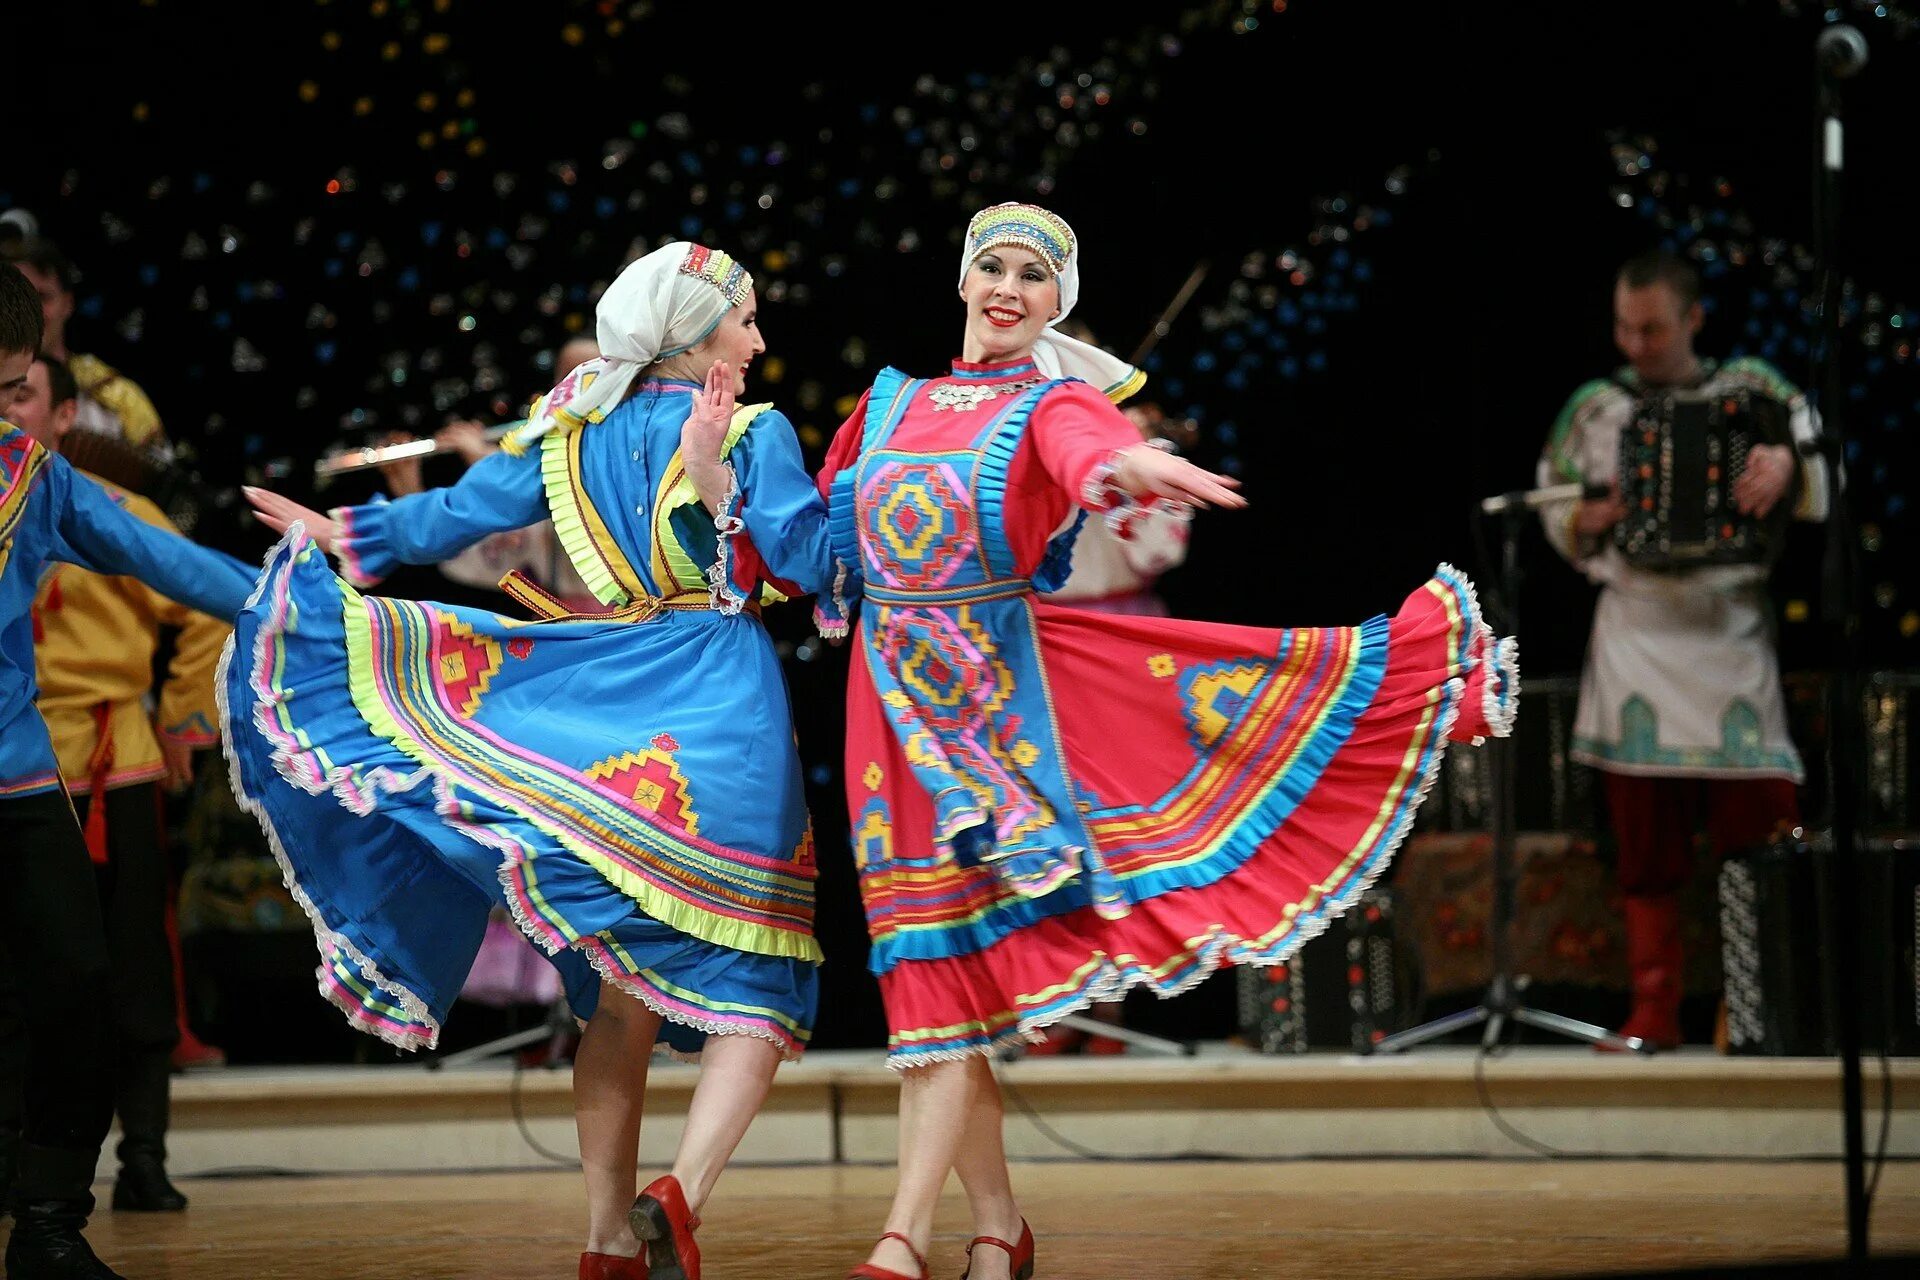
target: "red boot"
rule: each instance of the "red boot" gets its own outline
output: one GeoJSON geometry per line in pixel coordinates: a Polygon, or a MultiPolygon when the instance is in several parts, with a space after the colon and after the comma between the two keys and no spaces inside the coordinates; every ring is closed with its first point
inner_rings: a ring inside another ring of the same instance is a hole
{"type": "Polygon", "coordinates": [[[1679,1013],[1683,989],[1683,956],[1679,899],[1676,894],[1631,895],[1624,899],[1632,1004],[1630,1014],[1618,1034],[1640,1039],[1653,1049],[1677,1049],[1682,1042],[1679,1013]]]}

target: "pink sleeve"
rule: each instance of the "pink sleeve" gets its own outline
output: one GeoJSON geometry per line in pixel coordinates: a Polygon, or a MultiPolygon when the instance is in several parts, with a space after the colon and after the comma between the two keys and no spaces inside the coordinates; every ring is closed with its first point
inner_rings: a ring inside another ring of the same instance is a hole
{"type": "Polygon", "coordinates": [[[836,432],[815,482],[823,498],[829,496],[834,477],[841,471],[853,465],[857,458],[864,433],[865,419],[871,388],[861,394],[858,403],[849,417],[836,432]]]}
{"type": "Polygon", "coordinates": [[[1051,480],[1072,496],[1076,503],[1098,510],[1107,510],[1112,501],[1101,497],[1100,472],[1109,465],[1116,452],[1142,443],[1138,429],[1098,390],[1086,383],[1072,382],[1048,392],[1035,408],[1028,432],[1038,459],[1051,480]]]}

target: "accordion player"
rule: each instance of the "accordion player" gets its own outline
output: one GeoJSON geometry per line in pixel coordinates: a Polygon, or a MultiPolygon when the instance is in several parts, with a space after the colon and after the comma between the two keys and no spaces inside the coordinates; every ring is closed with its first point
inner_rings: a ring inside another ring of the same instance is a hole
{"type": "Polygon", "coordinates": [[[1702,361],[1699,376],[1679,389],[1653,389],[1627,372],[1586,383],[1567,402],[1540,462],[1539,481],[1619,488],[1626,517],[1602,534],[1581,531],[1577,499],[1542,508],[1543,528],[1553,547],[1600,590],[1588,644],[1570,757],[1614,777],[1803,780],[1803,764],[1789,736],[1774,647],[1775,612],[1765,587],[1786,519],[1822,520],[1827,512],[1826,460],[1813,450],[1818,420],[1801,392],[1764,361],[1740,359],[1717,365],[1702,361]],[[1745,450],[1788,443],[1800,453],[1796,478],[1763,519],[1741,517],[1731,497],[1745,450]]]}

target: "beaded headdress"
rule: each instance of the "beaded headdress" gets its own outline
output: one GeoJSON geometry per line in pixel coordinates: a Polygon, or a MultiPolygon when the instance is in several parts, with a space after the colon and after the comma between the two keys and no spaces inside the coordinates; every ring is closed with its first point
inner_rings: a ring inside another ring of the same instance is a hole
{"type": "Polygon", "coordinates": [[[680,268],[681,273],[705,281],[718,289],[732,307],[746,303],[752,288],[752,279],[743,266],[725,252],[696,245],[690,248],[685,261],[680,268]]]}
{"type": "Polygon", "coordinates": [[[1051,274],[1058,275],[1065,269],[1075,250],[1074,232],[1065,221],[1046,209],[1031,204],[1008,202],[981,210],[969,223],[966,234],[968,262],[991,249],[1012,246],[1030,250],[1046,264],[1051,274]]]}

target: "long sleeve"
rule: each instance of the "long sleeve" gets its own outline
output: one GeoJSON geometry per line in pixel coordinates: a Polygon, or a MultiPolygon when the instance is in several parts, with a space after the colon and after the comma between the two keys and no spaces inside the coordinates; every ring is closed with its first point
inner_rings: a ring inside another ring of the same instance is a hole
{"type": "Polygon", "coordinates": [[[1043,468],[1054,482],[1080,505],[1102,513],[1129,501],[1110,483],[1116,454],[1142,443],[1138,429],[1099,391],[1086,383],[1072,382],[1048,392],[1035,409],[1028,433],[1043,468]]]}
{"type": "MultiPolygon", "coordinates": [[[[1606,395],[1615,385],[1605,380],[1594,380],[1583,385],[1568,399],[1554,423],[1536,470],[1535,484],[1541,488],[1570,483],[1599,482],[1603,477],[1587,475],[1583,460],[1589,452],[1588,431],[1597,415],[1606,405],[1606,395]]],[[[1555,550],[1577,569],[1584,569],[1598,546],[1585,544],[1573,527],[1580,499],[1574,497],[1543,505],[1538,511],[1544,534],[1555,550]]]]}
{"type": "MultiPolygon", "coordinates": [[[[137,594],[137,605],[147,615],[141,629],[151,635],[155,627],[171,627],[178,630],[168,670],[160,685],[154,726],[162,736],[196,747],[212,746],[218,739],[215,681],[220,654],[231,628],[227,623],[173,600],[143,582],[133,589],[137,594]]],[[[178,536],[179,532],[161,509],[143,496],[122,493],[120,499],[128,513],[153,528],[178,536]]]]}
{"type": "Polygon", "coordinates": [[[517,457],[501,450],[471,467],[456,484],[389,501],[383,499],[330,512],[342,527],[334,548],[344,577],[358,586],[371,586],[400,564],[437,564],[494,533],[525,527],[548,516],[540,450],[531,450],[517,457]]]}
{"type": "MultiPolygon", "coordinates": [[[[836,478],[857,464],[864,435],[866,415],[871,392],[870,388],[862,394],[852,412],[835,434],[822,467],[816,477],[816,489],[826,505],[828,517],[827,528],[831,552],[833,520],[838,519],[851,522],[853,511],[834,511],[834,490],[836,478]]],[[[847,636],[861,599],[863,580],[859,564],[844,562],[836,551],[831,557],[831,582],[816,591],[814,618],[816,628],[823,637],[838,638],[847,636]]],[[[851,492],[843,495],[842,502],[851,503],[851,492]]]]}
{"type": "Polygon", "coordinates": [[[45,478],[55,509],[55,529],[59,540],[50,557],[104,574],[134,576],[167,597],[223,619],[237,618],[254,586],[256,572],[236,559],[199,546],[178,535],[149,526],[119,507],[97,483],[74,472],[63,458],[50,458],[45,478]]]}
{"type": "MultiPolygon", "coordinates": [[[[734,467],[736,502],[732,505],[769,574],[811,595],[830,589],[834,576],[834,560],[829,533],[827,504],[805,467],[796,436],[790,422],[775,410],[759,416],[727,457],[734,467]]],[[[720,519],[730,514],[724,507],[720,519]]]]}
{"type": "Polygon", "coordinates": [[[1821,435],[1820,417],[1803,392],[1768,362],[1753,356],[1730,361],[1720,370],[1719,379],[1731,385],[1746,386],[1783,404],[1788,410],[1789,432],[1797,466],[1797,493],[1792,494],[1794,518],[1815,522],[1824,521],[1829,513],[1828,459],[1818,448],[1821,435]]]}
{"type": "Polygon", "coordinates": [[[1820,416],[1803,394],[1790,403],[1790,429],[1800,467],[1800,490],[1794,507],[1794,518],[1819,523],[1829,516],[1831,498],[1828,471],[1830,460],[1818,447],[1822,432],[1820,416]]]}

